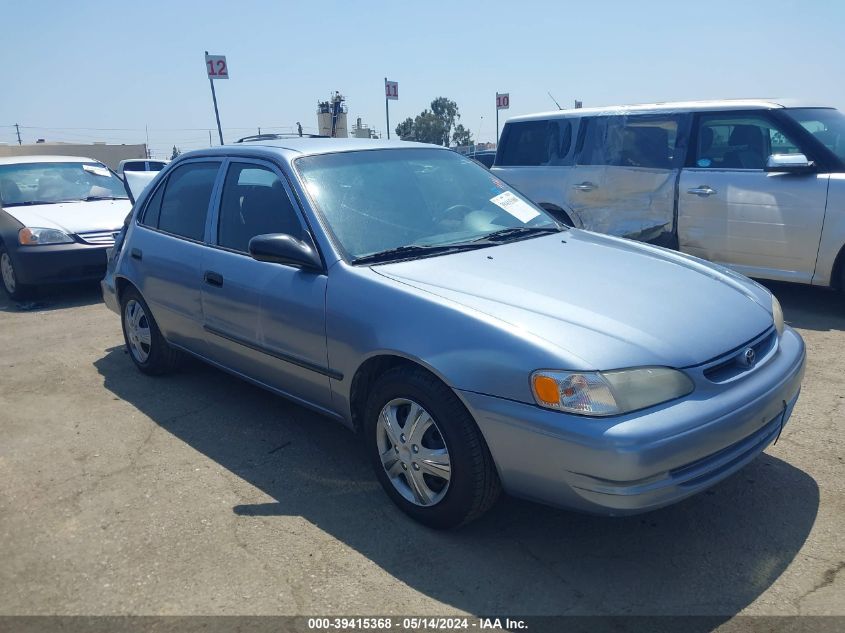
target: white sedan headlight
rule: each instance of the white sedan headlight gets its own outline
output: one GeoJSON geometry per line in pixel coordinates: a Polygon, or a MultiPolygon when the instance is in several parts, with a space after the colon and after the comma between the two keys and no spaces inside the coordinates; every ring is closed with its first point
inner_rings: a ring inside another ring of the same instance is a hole
{"type": "Polygon", "coordinates": [[[777,331],[779,337],[783,334],[784,328],[784,318],[781,306],[779,302],[776,297],[772,294],[772,309],[774,324],[777,331]]]}
{"type": "Polygon", "coordinates": [[[532,391],[537,404],[543,407],[588,416],[608,416],[622,414],[652,406],[687,395],[693,391],[694,385],[687,375],[674,369],[662,367],[644,367],[640,368],[599,372],[581,372],[546,370],[534,371],[531,376],[532,391]]]}
{"type": "Polygon", "coordinates": [[[47,228],[28,227],[20,230],[18,235],[19,243],[24,246],[52,244],[71,243],[74,241],[67,233],[57,229],[47,228]]]}

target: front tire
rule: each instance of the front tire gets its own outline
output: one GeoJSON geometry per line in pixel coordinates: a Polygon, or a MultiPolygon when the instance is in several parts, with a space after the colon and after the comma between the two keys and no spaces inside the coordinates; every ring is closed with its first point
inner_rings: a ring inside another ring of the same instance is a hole
{"type": "Polygon", "coordinates": [[[2,278],[3,287],[10,299],[15,300],[20,300],[26,297],[29,293],[30,287],[20,283],[12,259],[5,246],[0,243],[0,278],[2,278]]]}
{"type": "Polygon", "coordinates": [[[491,508],[500,494],[500,484],[491,455],[474,420],[452,390],[430,373],[419,367],[403,366],[388,371],[377,380],[368,397],[364,424],[365,442],[377,478],[393,502],[408,515],[429,527],[445,529],[461,526],[478,518],[491,508]]]}
{"type": "Polygon", "coordinates": [[[179,354],[166,342],[157,325],[147,304],[136,289],[128,288],[121,297],[121,320],[125,343],[130,357],[138,369],[142,372],[149,375],[159,375],[174,370],[178,363],[179,354]]]}

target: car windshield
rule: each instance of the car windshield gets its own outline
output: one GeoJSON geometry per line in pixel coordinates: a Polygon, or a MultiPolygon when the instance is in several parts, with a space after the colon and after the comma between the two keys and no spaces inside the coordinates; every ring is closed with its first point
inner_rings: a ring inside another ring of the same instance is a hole
{"type": "Polygon", "coordinates": [[[314,203],[342,247],[353,260],[371,259],[374,254],[394,252],[402,257],[449,251],[451,247],[479,245],[487,238],[500,240],[520,239],[562,229],[543,211],[475,162],[450,151],[417,148],[372,150],[328,154],[299,158],[295,165],[314,203]]]}
{"type": "Polygon", "coordinates": [[[785,110],[788,116],[794,119],[843,161],[845,161],[845,115],[836,109],[828,108],[799,108],[785,110]]]}
{"type": "Polygon", "coordinates": [[[128,198],[122,182],[103,165],[99,163],[63,162],[42,162],[0,165],[0,204],[7,207],[37,204],[48,204],[60,202],[105,199],[123,199],[128,198]]]}

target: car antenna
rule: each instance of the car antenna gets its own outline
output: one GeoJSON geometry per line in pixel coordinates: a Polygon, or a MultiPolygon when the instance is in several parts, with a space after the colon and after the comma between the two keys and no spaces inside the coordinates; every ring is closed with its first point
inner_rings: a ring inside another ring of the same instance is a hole
{"type": "Polygon", "coordinates": [[[563,109],[555,99],[552,95],[550,91],[547,91],[547,93],[552,100],[555,104],[559,110],[562,110],[563,109]]]}

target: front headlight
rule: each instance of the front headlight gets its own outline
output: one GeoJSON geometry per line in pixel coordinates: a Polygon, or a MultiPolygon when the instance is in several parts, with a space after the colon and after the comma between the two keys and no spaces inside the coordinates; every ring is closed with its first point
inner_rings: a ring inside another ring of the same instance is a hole
{"type": "Polygon", "coordinates": [[[772,294],[772,309],[774,324],[777,331],[779,337],[782,336],[784,329],[784,318],[781,306],[779,302],[776,297],[772,294]]]}
{"type": "Polygon", "coordinates": [[[68,234],[60,230],[48,228],[27,227],[20,230],[18,235],[20,244],[24,246],[52,244],[71,243],[74,241],[68,234]]]}
{"type": "Polygon", "coordinates": [[[606,416],[624,414],[684,396],[692,392],[694,387],[689,377],[680,371],[663,367],[645,367],[640,368],[600,372],[582,372],[539,370],[532,373],[531,378],[532,391],[537,404],[543,407],[588,416],[606,416]]]}

